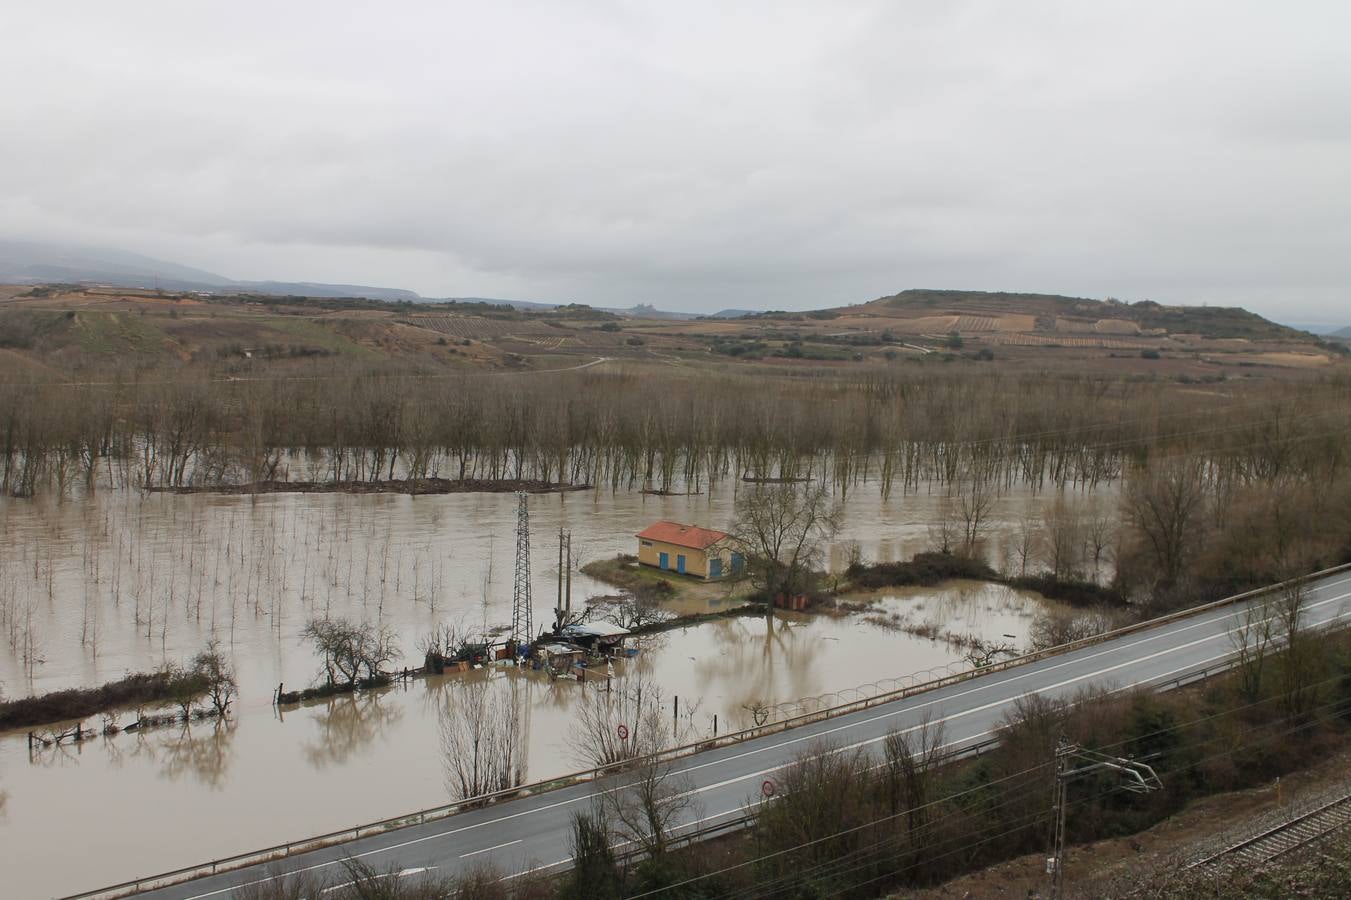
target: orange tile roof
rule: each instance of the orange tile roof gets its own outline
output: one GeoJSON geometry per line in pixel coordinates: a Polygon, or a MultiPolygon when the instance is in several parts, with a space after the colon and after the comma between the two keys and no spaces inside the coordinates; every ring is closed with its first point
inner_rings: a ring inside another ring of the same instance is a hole
{"type": "Polygon", "coordinates": [[[725,532],[667,521],[659,521],[636,535],[639,539],[658,541],[674,545],[704,550],[728,536],[725,532]]]}

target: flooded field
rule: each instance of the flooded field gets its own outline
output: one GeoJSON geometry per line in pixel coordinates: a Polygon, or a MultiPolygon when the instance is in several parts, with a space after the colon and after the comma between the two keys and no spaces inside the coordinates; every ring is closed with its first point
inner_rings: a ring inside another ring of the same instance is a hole
{"type": "MultiPolygon", "coordinates": [[[[488,678],[529,698],[529,779],[585,768],[566,736],[580,684],[513,672],[480,672],[429,679],[280,712],[269,701],[279,682],[292,689],[314,682],[319,662],[298,636],[307,618],[327,615],[386,622],[397,631],[408,665],[419,664],[418,640],[443,621],[487,629],[509,622],[516,498],[501,494],[426,496],[272,495],[260,498],[104,493],[82,502],[0,501],[0,603],[5,604],[0,680],[8,697],[107,680],[189,657],[215,636],[234,661],[242,690],[230,721],[117,735],[30,753],[22,734],[0,735],[0,861],[20,895],[69,892],[443,803],[450,799],[441,749],[440,715],[468,679],[488,678]],[[85,847],[80,867],[68,866],[69,846],[85,847]]],[[[875,615],[736,618],[642,638],[640,655],[616,667],[619,680],[640,672],[680,704],[693,736],[749,724],[748,706],[774,706],[781,716],[893,686],[895,679],[954,663],[962,649],[920,634],[965,634],[1022,641],[1041,600],[994,585],[959,583],[874,597],[875,615]]],[[[553,604],[559,527],[571,528],[579,564],[634,549],[633,533],[661,517],[721,527],[732,518],[731,487],[710,496],[652,496],[608,492],[531,496],[535,617],[543,624],[553,604]]],[[[865,559],[904,558],[927,547],[939,498],[923,495],[880,500],[862,493],[851,496],[830,560],[840,568],[856,541],[865,559]]],[[[986,548],[994,561],[1047,497],[1018,493],[999,500],[986,548]]],[[[575,572],[574,602],[614,590],[575,572]]]]}

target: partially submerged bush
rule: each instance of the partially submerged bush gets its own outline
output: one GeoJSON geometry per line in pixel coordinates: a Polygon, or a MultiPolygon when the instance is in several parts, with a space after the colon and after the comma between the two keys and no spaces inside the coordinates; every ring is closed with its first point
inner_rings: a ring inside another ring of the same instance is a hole
{"type": "Polygon", "coordinates": [[[192,717],[192,705],[204,696],[210,698],[214,715],[224,715],[238,690],[232,668],[213,643],[195,657],[190,667],[170,666],[154,673],[135,673],[95,688],[70,688],[32,697],[0,703],[0,730],[44,725],[69,720],[77,720],[119,708],[176,705],[184,718],[192,717]]]}
{"type": "Polygon", "coordinates": [[[956,554],[937,552],[924,552],[915,555],[909,562],[898,562],[867,564],[857,562],[850,565],[845,574],[856,587],[867,589],[916,585],[921,586],[930,586],[949,579],[998,580],[998,576],[991,567],[981,560],[956,554]]]}
{"type": "Polygon", "coordinates": [[[1116,587],[1106,587],[1086,580],[1057,578],[1050,573],[1042,573],[1011,578],[1007,582],[1011,587],[1038,592],[1049,599],[1059,600],[1078,607],[1125,606],[1126,597],[1116,587]]]}

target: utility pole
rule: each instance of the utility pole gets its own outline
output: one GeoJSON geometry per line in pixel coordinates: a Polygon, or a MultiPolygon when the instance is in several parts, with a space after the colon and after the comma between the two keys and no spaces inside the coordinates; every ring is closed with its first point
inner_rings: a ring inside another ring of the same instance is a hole
{"type": "Polygon", "coordinates": [[[557,596],[555,610],[555,630],[560,630],[570,617],[571,607],[571,533],[560,527],[559,532],[559,563],[557,583],[557,596]]]}
{"type": "Polygon", "coordinates": [[[1051,890],[1051,898],[1057,900],[1061,897],[1065,843],[1067,776],[1073,745],[1062,735],[1058,742],[1055,754],[1056,768],[1053,807],[1054,822],[1052,856],[1047,866],[1052,879],[1051,890]]]}
{"type": "Polygon", "coordinates": [[[1081,748],[1062,735],[1058,740],[1055,753],[1056,767],[1053,814],[1054,827],[1052,856],[1047,859],[1047,874],[1051,876],[1050,900],[1059,900],[1062,896],[1063,874],[1066,851],[1066,815],[1068,784],[1074,777],[1102,768],[1114,769],[1122,773],[1124,780],[1120,787],[1131,792],[1146,793],[1162,788],[1162,783],[1152,768],[1146,764],[1123,758],[1109,756],[1081,748]],[[1078,768],[1069,767],[1074,759],[1086,763],[1078,768]]]}
{"type": "Polygon", "coordinates": [[[517,535],[511,637],[516,646],[527,645],[534,639],[530,575],[530,550],[527,493],[517,491],[518,507],[517,535]]]}
{"type": "Polygon", "coordinates": [[[560,526],[558,536],[559,551],[557,581],[557,592],[555,610],[555,631],[560,630],[564,622],[563,609],[564,550],[564,530],[560,526]]]}

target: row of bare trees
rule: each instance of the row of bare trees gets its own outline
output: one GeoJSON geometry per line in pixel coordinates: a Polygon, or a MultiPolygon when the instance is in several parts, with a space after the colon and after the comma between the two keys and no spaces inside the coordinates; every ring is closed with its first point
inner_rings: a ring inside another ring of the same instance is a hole
{"type": "Polygon", "coordinates": [[[364,480],[436,476],[454,479],[533,479],[625,487],[696,488],[725,477],[817,477],[846,491],[871,482],[885,495],[933,482],[974,486],[960,496],[971,521],[978,521],[984,497],[1018,480],[1040,486],[1095,485],[1162,456],[1185,454],[1202,457],[1219,481],[1240,484],[1283,477],[1334,478],[1346,465],[1345,433],[1351,390],[1345,378],[1300,385],[1227,386],[1202,394],[1148,384],[1065,377],[956,373],[822,375],[814,378],[738,375],[577,372],[546,379],[527,375],[424,377],[344,370],[320,369],[310,378],[231,382],[203,380],[0,384],[0,491],[11,494],[90,489],[102,483],[167,486],[305,476],[318,480],[364,480]]]}

